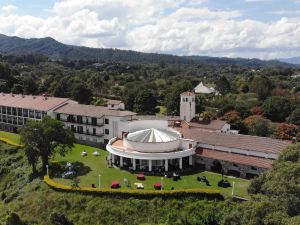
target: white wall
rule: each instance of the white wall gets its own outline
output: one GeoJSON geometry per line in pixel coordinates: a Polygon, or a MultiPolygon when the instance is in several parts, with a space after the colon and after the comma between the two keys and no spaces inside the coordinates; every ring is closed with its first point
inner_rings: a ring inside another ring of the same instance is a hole
{"type": "Polygon", "coordinates": [[[180,139],[174,141],[166,142],[160,142],[152,143],[148,142],[148,143],[141,142],[137,142],[131,141],[125,138],[123,140],[123,144],[126,149],[142,152],[169,152],[178,149],[180,146],[180,139]]]}

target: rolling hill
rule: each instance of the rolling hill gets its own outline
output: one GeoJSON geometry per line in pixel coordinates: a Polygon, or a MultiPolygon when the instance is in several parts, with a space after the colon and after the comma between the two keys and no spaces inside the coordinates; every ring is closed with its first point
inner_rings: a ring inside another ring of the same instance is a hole
{"type": "Polygon", "coordinates": [[[271,60],[267,61],[256,59],[232,58],[223,58],[203,56],[178,56],[165,54],[151,53],[144,53],[135,51],[106,48],[92,48],[80,46],[67,45],[59,42],[50,37],[42,38],[34,38],[28,39],[0,34],[0,53],[8,55],[11,54],[23,55],[32,54],[42,54],[53,60],[60,60],[66,58],[77,60],[95,60],[107,62],[112,61],[116,62],[137,63],[161,63],[161,62],[169,64],[204,64],[229,65],[249,66],[253,67],[266,66],[292,66],[289,64],[275,60],[271,60]]]}

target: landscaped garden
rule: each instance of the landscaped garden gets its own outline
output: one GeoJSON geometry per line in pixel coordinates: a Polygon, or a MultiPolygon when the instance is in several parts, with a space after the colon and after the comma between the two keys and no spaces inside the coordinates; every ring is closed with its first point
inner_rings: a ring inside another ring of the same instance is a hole
{"type": "MultiPolygon", "coordinates": [[[[200,172],[190,175],[181,176],[181,180],[175,181],[171,178],[164,178],[161,180],[161,176],[147,176],[144,181],[137,179],[137,175],[124,170],[120,170],[119,168],[109,167],[106,161],[106,157],[108,156],[108,152],[104,150],[93,147],[77,144],[75,144],[71,152],[64,156],[57,155],[51,160],[52,164],[57,164],[64,165],[68,162],[72,163],[76,168],[77,173],[78,171],[79,186],[84,187],[92,187],[93,183],[97,188],[99,185],[99,175],[101,175],[100,180],[100,184],[102,188],[110,188],[112,181],[117,181],[121,184],[121,189],[136,189],[133,183],[142,183],[145,190],[154,190],[154,184],[162,181],[163,185],[165,190],[178,189],[193,189],[198,188],[218,190],[225,196],[230,196],[232,191],[232,187],[224,188],[218,186],[218,182],[222,179],[222,175],[208,171],[200,172]],[[206,177],[210,186],[203,182],[197,180],[198,176],[206,177]],[[124,183],[124,177],[131,183],[131,187],[127,187],[124,183]],[[97,151],[101,154],[98,156],[94,156],[93,152],[97,151]],[[88,152],[86,156],[80,155],[84,151],[88,152]]],[[[229,181],[231,185],[235,182],[234,194],[241,197],[249,197],[247,193],[247,188],[249,184],[249,180],[225,176],[225,179],[229,181]]],[[[6,132],[0,131],[0,136],[16,143],[20,143],[20,139],[19,135],[6,132]]],[[[62,172],[52,179],[61,184],[71,185],[72,181],[71,179],[65,179],[61,177],[62,172]]]]}
{"type": "MultiPolygon", "coordinates": [[[[105,188],[109,188],[112,182],[116,181],[120,183],[122,189],[136,189],[133,183],[142,183],[145,190],[154,190],[154,184],[161,181],[161,176],[145,176],[145,180],[137,180],[137,174],[131,173],[125,170],[120,170],[119,168],[109,167],[106,161],[106,157],[108,156],[108,152],[97,148],[76,144],[71,152],[64,157],[58,155],[52,160],[55,164],[64,162],[65,164],[68,162],[73,163],[77,168],[81,170],[78,177],[80,182],[78,186],[85,187],[90,187],[94,184],[97,188],[99,185],[99,175],[101,175],[100,182],[101,187],[105,188]],[[124,184],[124,179],[127,179],[131,184],[130,188],[124,184]],[[101,154],[98,156],[94,156],[93,152],[97,151],[101,154]],[[80,155],[84,151],[88,152],[86,156],[80,155]]],[[[220,190],[223,195],[230,196],[232,189],[231,187],[226,188],[218,187],[218,183],[222,178],[223,175],[211,172],[206,171],[200,172],[191,175],[181,176],[181,180],[175,181],[171,178],[163,178],[162,182],[165,190],[178,189],[193,189],[198,188],[220,190]],[[207,186],[205,182],[198,181],[197,176],[205,176],[209,182],[210,186],[207,186]]],[[[232,185],[235,181],[235,189],[234,194],[243,197],[248,197],[247,188],[249,184],[249,180],[231,177],[225,177],[232,185]]],[[[72,181],[71,179],[67,179],[56,177],[53,179],[59,183],[71,185],[72,181]]]]}

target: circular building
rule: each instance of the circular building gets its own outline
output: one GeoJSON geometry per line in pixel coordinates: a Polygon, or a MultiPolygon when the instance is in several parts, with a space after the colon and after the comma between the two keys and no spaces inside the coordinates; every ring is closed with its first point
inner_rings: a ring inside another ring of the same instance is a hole
{"type": "Polygon", "coordinates": [[[133,170],[150,171],[165,171],[182,169],[193,164],[193,159],[192,157],[195,153],[195,147],[196,143],[192,140],[183,139],[180,133],[168,127],[167,121],[157,121],[151,120],[151,122],[147,121],[137,121],[131,122],[128,126],[128,132],[123,132],[122,138],[114,138],[110,140],[106,147],[110,155],[111,163],[133,170]]]}

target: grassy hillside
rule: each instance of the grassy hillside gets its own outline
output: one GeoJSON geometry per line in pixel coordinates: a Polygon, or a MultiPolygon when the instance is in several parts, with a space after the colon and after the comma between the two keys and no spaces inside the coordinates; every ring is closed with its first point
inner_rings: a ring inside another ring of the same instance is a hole
{"type": "Polygon", "coordinates": [[[169,199],[155,198],[147,200],[137,199],[132,198],[126,199],[119,199],[108,197],[104,197],[85,195],[74,193],[66,193],[56,192],[46,186],[40,177],[32,177],[30,168],[27,163],[23,150],[14,148],[0,142],[0,225],[4,225],[9,215],[13,212],[18,214],[21,219],[31,225],[52,225],[50,218],[54,211],[63,214],[76,225],[84,225],[88,224],[99,225],[110,225],[161,224],[221,224],[225,218],[237,205],[228,201],[207,201],[194,198],[174,199],[169,199]]]}

